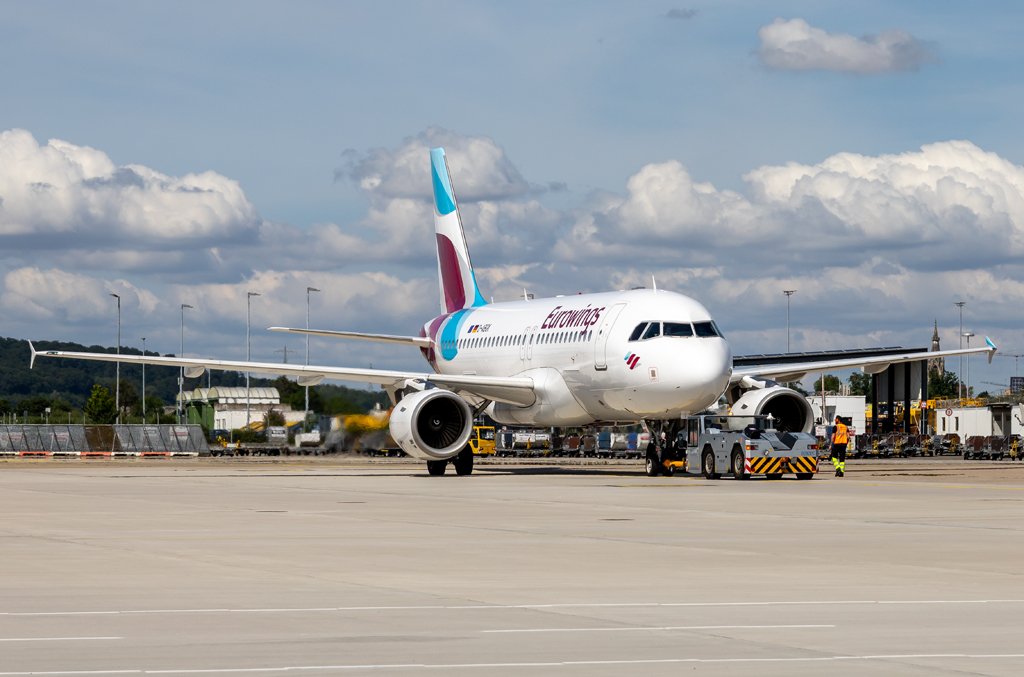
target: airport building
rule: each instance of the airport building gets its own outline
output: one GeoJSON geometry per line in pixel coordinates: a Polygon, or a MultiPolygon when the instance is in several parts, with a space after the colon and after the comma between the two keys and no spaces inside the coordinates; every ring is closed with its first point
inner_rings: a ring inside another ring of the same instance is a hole
{"type": "Polygon", "coordinates": [[[289,405],[282,405],[279,392],[275,387],[213,387],[211,388],[197,388],[183,393],[182,400],[178,405],[184,407],[187,422],[203,425],[209,430],[222,429],[227,430],[244,428],[247,422],[263,423],[269,411],[277,411],[283,415],[287,425],[302,422],[305,414],[301,411],[293,411],[289,405]]]}

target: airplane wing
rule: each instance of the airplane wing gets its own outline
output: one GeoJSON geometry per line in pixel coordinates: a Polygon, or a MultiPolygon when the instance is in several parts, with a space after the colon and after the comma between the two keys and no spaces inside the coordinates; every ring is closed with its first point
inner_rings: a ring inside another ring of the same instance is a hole
{"type": "Polygon", "coordinates": [[[426,337],[363,333],[358,332],[323,330],[310,330],[298,328],[278,327],[268,327],[270,331],[335,338],[349,339],[416,346],[422,348],[430,348],[433,344],[430,338],[426,337]]]}
{"type": "Polygon", "coordinates": [[[145,364],[183,368],[187,377],[196,378],[208,369],[215,370],[291,376],[296,378],[299,385],[308,386],[316,385],[325,379],[368,383],[397,388],[408,382],[430,384],[457,392],[463,392],[491,400],[526,406],[532,405],[536,399],[533,379],[526,377],[499,377],[464,375],[447,375],[435,373],[272,363],[155,356],[127,355],[49,350],[37,351],[30,341],[31,357],[30,368],[38,357],[76,359],[134,364],[145,364]]]}
{"type": "Polygon", "coordinates": [[[730,382],[736,383],[748,378],[766,377],[781,382],[789,382],[801,380],[809,373],[818,373],[826,371],[859,368],[864,372],[870,374],[880,373],[893,364],[981,353],[987,353],[990,362],[998,347],[986,336],[984,346],[975,348],[928,352],[911,352],[869,357],[812,360],[796,363],[780,364],[750,365],[734,368],[730,382]]]}

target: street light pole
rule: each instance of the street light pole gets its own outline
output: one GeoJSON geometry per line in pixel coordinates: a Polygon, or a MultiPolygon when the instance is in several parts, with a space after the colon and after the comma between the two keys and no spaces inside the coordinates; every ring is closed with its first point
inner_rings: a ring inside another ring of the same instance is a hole
{"type": "MultiPolygon", "coordinates": [[[[969,398],[971,397],[970,388],[969,384],[970,384],[969,372],[970,362],[970,356],[968,353],[967,358],[967,362],[966,381],[965,385],[966,397],[969,398]]],[[[969,332],[963,332],[961,335],[967,339],[967,348],[970,349],[970,338],[975,335],[973,332],[967,331],[969,332]]]]}
{"type": "MultiPolygon", "coordinates": [[[[146,413],[146,380],[145,363],[143,360],[142,365],[142,420],[143,424],[146,424],[147,420],[146,413]]],[[[145,359],[146,355],[146,337],[141,337],[143,358],[145,359]]]]}
{"type": "MultiPolygon", "coordinates": [[[[251,348],[250,341],[251,300],[252,297],[261,295],[260,293],[248,291],[247,296],[246,334],[246,362],[250,361],[251,348]]],[[[247,370],[246,375],[246,429],[248,430],[251,422],[250,405],[250,374],[247,370]]]]}
{"type": "MultiPolygon", "coordinates": [[[[181,425],[184,409],[183,391],[184,373],[184,367],[180,367],[179,375],[178,417],[178,424],[181,425]]],[[[180,306],[181,318],[180,349],[179,355],[180,359],[184,357],[183,337],[184,333],[184,309],[194,309],[191,305],[182,303],[180,306]]]]}
{"type": "MultiPolygon", "coordinates": [[[[305,339],[305,365],[309,366],[309,333],[310,293],[322,291],[316,287],[307,286],[306,291],[306,327],[307,333],[305,339]]],[[[309,385],[305,386],[305,403],[304,408],[303,431],[306,431],[306,422],[308,418],[309,410],[309,385]]]]}
{"type": "MultiPolygon", "coordinates": [[[[966,304],[966,301],[958,301],[953,304],[958,307],[959,313],[959,348],[963,349],[963,308],[966,304]]],[[[964,368],[963,355],[959,355],[959,361],[958,382],[961,382],[958,386],[958,398],[962,400],[962,394],[961,396],[963,386],[961,377],[964,375],[964,368]]]]}
{"type": "Polygon", "coordinates": [[[790,345],[790,308],[791,296],[799,290],[793,290],[784,290],[783,292],[787,298],[787,353],[791,352],[790,345]]]}
{"type": "MultiPolygon", "coordinates": [[[[119,390],[120,380],[120,363],[118,359],[116,363],[115,403],[116,413],[116,423],[120,425],[120,417],[121,413],[120,406],[119,390]]],[[[120,354],[121,336],[121,299],[119,295],[115,293],[110,293],[110,296],[115,298],[117,302],[117,354],[118,358],[120,354]]]]}

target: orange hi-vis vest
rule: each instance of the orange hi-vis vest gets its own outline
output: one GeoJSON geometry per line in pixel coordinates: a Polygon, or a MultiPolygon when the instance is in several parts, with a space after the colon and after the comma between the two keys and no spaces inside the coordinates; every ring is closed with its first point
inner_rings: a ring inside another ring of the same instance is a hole
{"type": "Polygon", "coordinates": [[[833,435],[833,444],[848,444],[849,440],[848,427],[841,422],[836,425],[833,435]]]}

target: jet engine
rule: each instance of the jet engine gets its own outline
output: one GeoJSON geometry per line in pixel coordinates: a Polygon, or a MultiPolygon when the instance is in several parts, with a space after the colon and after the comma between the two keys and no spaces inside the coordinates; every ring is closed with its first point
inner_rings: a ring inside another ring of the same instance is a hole
{"type": "Polygon", "coordinates": [[[775,427],[782,431],[810,433],[813,429],[814,417],[810,405],[804,396],[796,391],[767,380],[763,386],[731,393],[740,395],[731,403],[731,414],[739,416],[750,415],[772,416],[775,427]]]}
{"type": "Polygon", "coordinates": [[[412,457],[429,461],[445,460],[453,457],[463,450],[473,430],[473,414],[466,401],[452,392],[441,389],[430,389],[411,393],[403,397],[393,409],[390,420],[390,432],[397,444],[412,457]]]}

